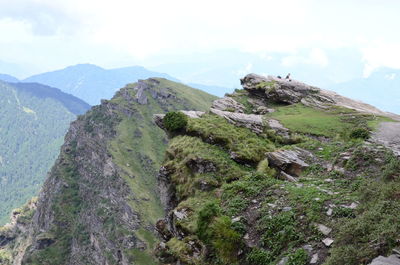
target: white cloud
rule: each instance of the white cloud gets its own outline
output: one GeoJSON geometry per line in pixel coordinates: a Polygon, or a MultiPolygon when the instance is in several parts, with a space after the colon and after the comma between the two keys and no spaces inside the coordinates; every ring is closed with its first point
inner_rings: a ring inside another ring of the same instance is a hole
{"type": "Polygon", "coordinates": [[[321,67],[325,67],[329,64],[329,60],[326,54],[323,49],[317,48],[313,48],[315,49],[312,49],[307,57],[299,55],[290,55],[283,58],[281,62],[282,65],[287,67],[291,67],[303,64],[307,64],[316,65],[321,67]]]}
{"type": "Polygon", "coordinates": [[[374,1],[342,0],[328,2],[313,0],[285,0],[281,1],[269,0],[205,0],[201,1],[181,0],[112,0],[0,0],[0,36],[6,36],[0,40],[0,59],[10,58],[19,61],[39,62],[44,65],[53,66],[57,63],[48,55],[57,56],[58,65],[82,62],[95,58],[93,63],[124,63],[131,64],[135,61],[145,64],[148,58],[168,54],[183,54],[228,49],[236,49],[268,56],[268,52],[279,52],[291,54],[282,61],[283,65],[311,64],[324,67],[330,64],[324,50],[345,47],[355,47],[363,51],[368,70],[382,65],[400,68],[400,55],[397,51],[400,43],[400,35],[394,33],[400,25],[398,17],[400,2],[391,0],[374,1]],[[296,53],[302,49],[311,49],[309,56],[300,56],[296,53]],[[372,44],[377,39],[381,40],[378,45],[372,44]]]}

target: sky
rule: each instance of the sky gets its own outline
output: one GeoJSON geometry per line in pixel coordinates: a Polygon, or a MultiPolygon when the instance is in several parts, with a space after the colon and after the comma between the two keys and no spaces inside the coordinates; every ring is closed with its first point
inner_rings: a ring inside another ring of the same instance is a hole
{"type": "Polygon", "coordinates": [[[365,77],[378,67],[400,68],[400,35],[397,31],[400,27],[400,0],[273,0],[248,0],[244,1],[228,0],[204,0],[200,1],[182,0],[48,0],[0,0],[0,63],[23,66],[25,75],[52,70],[79,63],[92,63],[108,68],[136,65],[155,68],[159,65],[177,63],[185,60],[193,54],[212,54],[219,51],[230,50],[247,53],[267,59],[270,53],[286,54],[279,63],[283,65],[301,64],[306,65],[316,65],[322,68],[331,64],[326,52],[338,49],[353,49],[360,53],[365,77]],[[302,53],[305,49],[309,50],[306,54],[302,53]]]}

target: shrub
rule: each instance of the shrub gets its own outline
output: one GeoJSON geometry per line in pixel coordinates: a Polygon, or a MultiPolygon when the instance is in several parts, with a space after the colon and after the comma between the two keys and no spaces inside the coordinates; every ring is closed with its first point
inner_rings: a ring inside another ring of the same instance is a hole
{"type": "Polygon", "coordinates": [[[365,140],[369,138],[370,136],[370,131],[368,129],[364,128],[354,128],[350,133],[350,138],[355,139],[363,139],[365,140]]]}
{"type": "Polygon", "coordinates": [[[232,223],[230,218],[226,216],[222,216],[215,219],[215,221],[212,226],[211,229],[213,233],[212,245],[217,252],[220,259],[226,264],[232,264],[236,261],[237,257],[236,257],[238,250],[241,246],[240,241],[241,243],[241,236],[239,233],[232,229],[232,223]]]}
{"type": "Polygon", "coordinates": [[[214,202],[209,202],[199,211],[197,223],[197,234],[200,239],[206,241],[210,238],[210,233],[209,226],[213,219],[220,213],[220,209],[216,203],[214,202]]]}
{"type": "Polygon", "coordinates": [[[187,124],[188,120],[187,116],[184,114],[180,112],[168,112],[165,116],[163,120],[163,123],[166,129],[171,132],[175,132],[185,128],[187,124]]]}

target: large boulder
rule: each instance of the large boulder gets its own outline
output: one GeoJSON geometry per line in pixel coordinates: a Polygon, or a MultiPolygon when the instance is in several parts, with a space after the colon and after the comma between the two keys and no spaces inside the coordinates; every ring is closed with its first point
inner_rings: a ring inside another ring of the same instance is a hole
{"type": "Polygon", "coordinates": [[[272,76],[266,77],[254,74],[250,74],[241,79],[241,83],[244,89],[250,93],[257,96],[264,97],[274,102],[290,104],[301,103],[311,106],[326,107],[326,104],[334,104],[335,102],[333,98],[324,95],[320,93],[321,89],[305,84],[301,82],[289,79],[283,79],[272,76]]]}
{"type": "Polygon", "coordinates": [[[400,260],[398,256],[396,255],[392,255],[388,257],[386,257],[380,256],[374,259],[369,265],[400,265],[400,260]]]}
{"type": "Polygon", "coordinates": [[[305,160],[312,158],[314,156],[309,152],[300,148],[296,148],[292,150],[280,150],[272,152],[267,153],[267,157],[270,165],[275,168],[285,173],[284,176],[287,174],[298,177],[305,168],[309,167],[309,164],[305,160]]]}

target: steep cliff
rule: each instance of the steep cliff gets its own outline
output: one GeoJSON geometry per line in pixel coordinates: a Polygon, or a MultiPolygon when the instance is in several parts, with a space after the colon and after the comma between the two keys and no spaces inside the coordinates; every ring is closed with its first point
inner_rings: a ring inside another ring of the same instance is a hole
{"type": "Polygon", "coordinates": [[[16,214],[14,222],[0,230],[0,258],[3,264],[38,264],[42,265],[83,264],[155,264],[152,255],[152,249],[157,240],[153,233],[155,221],[164,215],[156,191],[156,175],[164,154],[167,140],[160,129],[156,127],[152,121],[152,114],[179,109],[195,109],[204,110],[210,106],[214,97],[200,91],[163,79],[154,78],[128,85],[120,90],[111,100],[105,100],[72,123],[66,137],[59,156],[46,181],[36,204],[36,210],[29,211],[29,214],[16,214]],[[24,229],[20,228],[20,216],[24,217],[24,229]]]}
{"type": "MultiPolygon", "coordinates": [[[[398,125],[399,116],[381,111],[369,105],[343,97],[332,92],[309,86],[298,81],[273,77],[266,78],[252,74],[241,79],[244,88],[215,101],[209,111],[195,115],[182,111],[186,116],[176,114],[155,116],[155,122],[168,133],[171,139],[158,179],[161,198],[167,211],[166,217],[158,221],[156,227],[164,241],[156,246],[156,254],[161,264],[220,264],[263,265],[267,264],[292,265],[314,264],[345,265],[369,264],[378,255],[389,255],[393,251],[399,254],[400,240],[400,161],[389,145],[376,140],[375,131],[382,122],[398,125]],[[172,115],[180,126],[170,126],[172,115]]],[[[388,259],[400,261],[395,255],[388,259]]],[[[377,258],[373,264],[381,264],[377,258]]]]}

